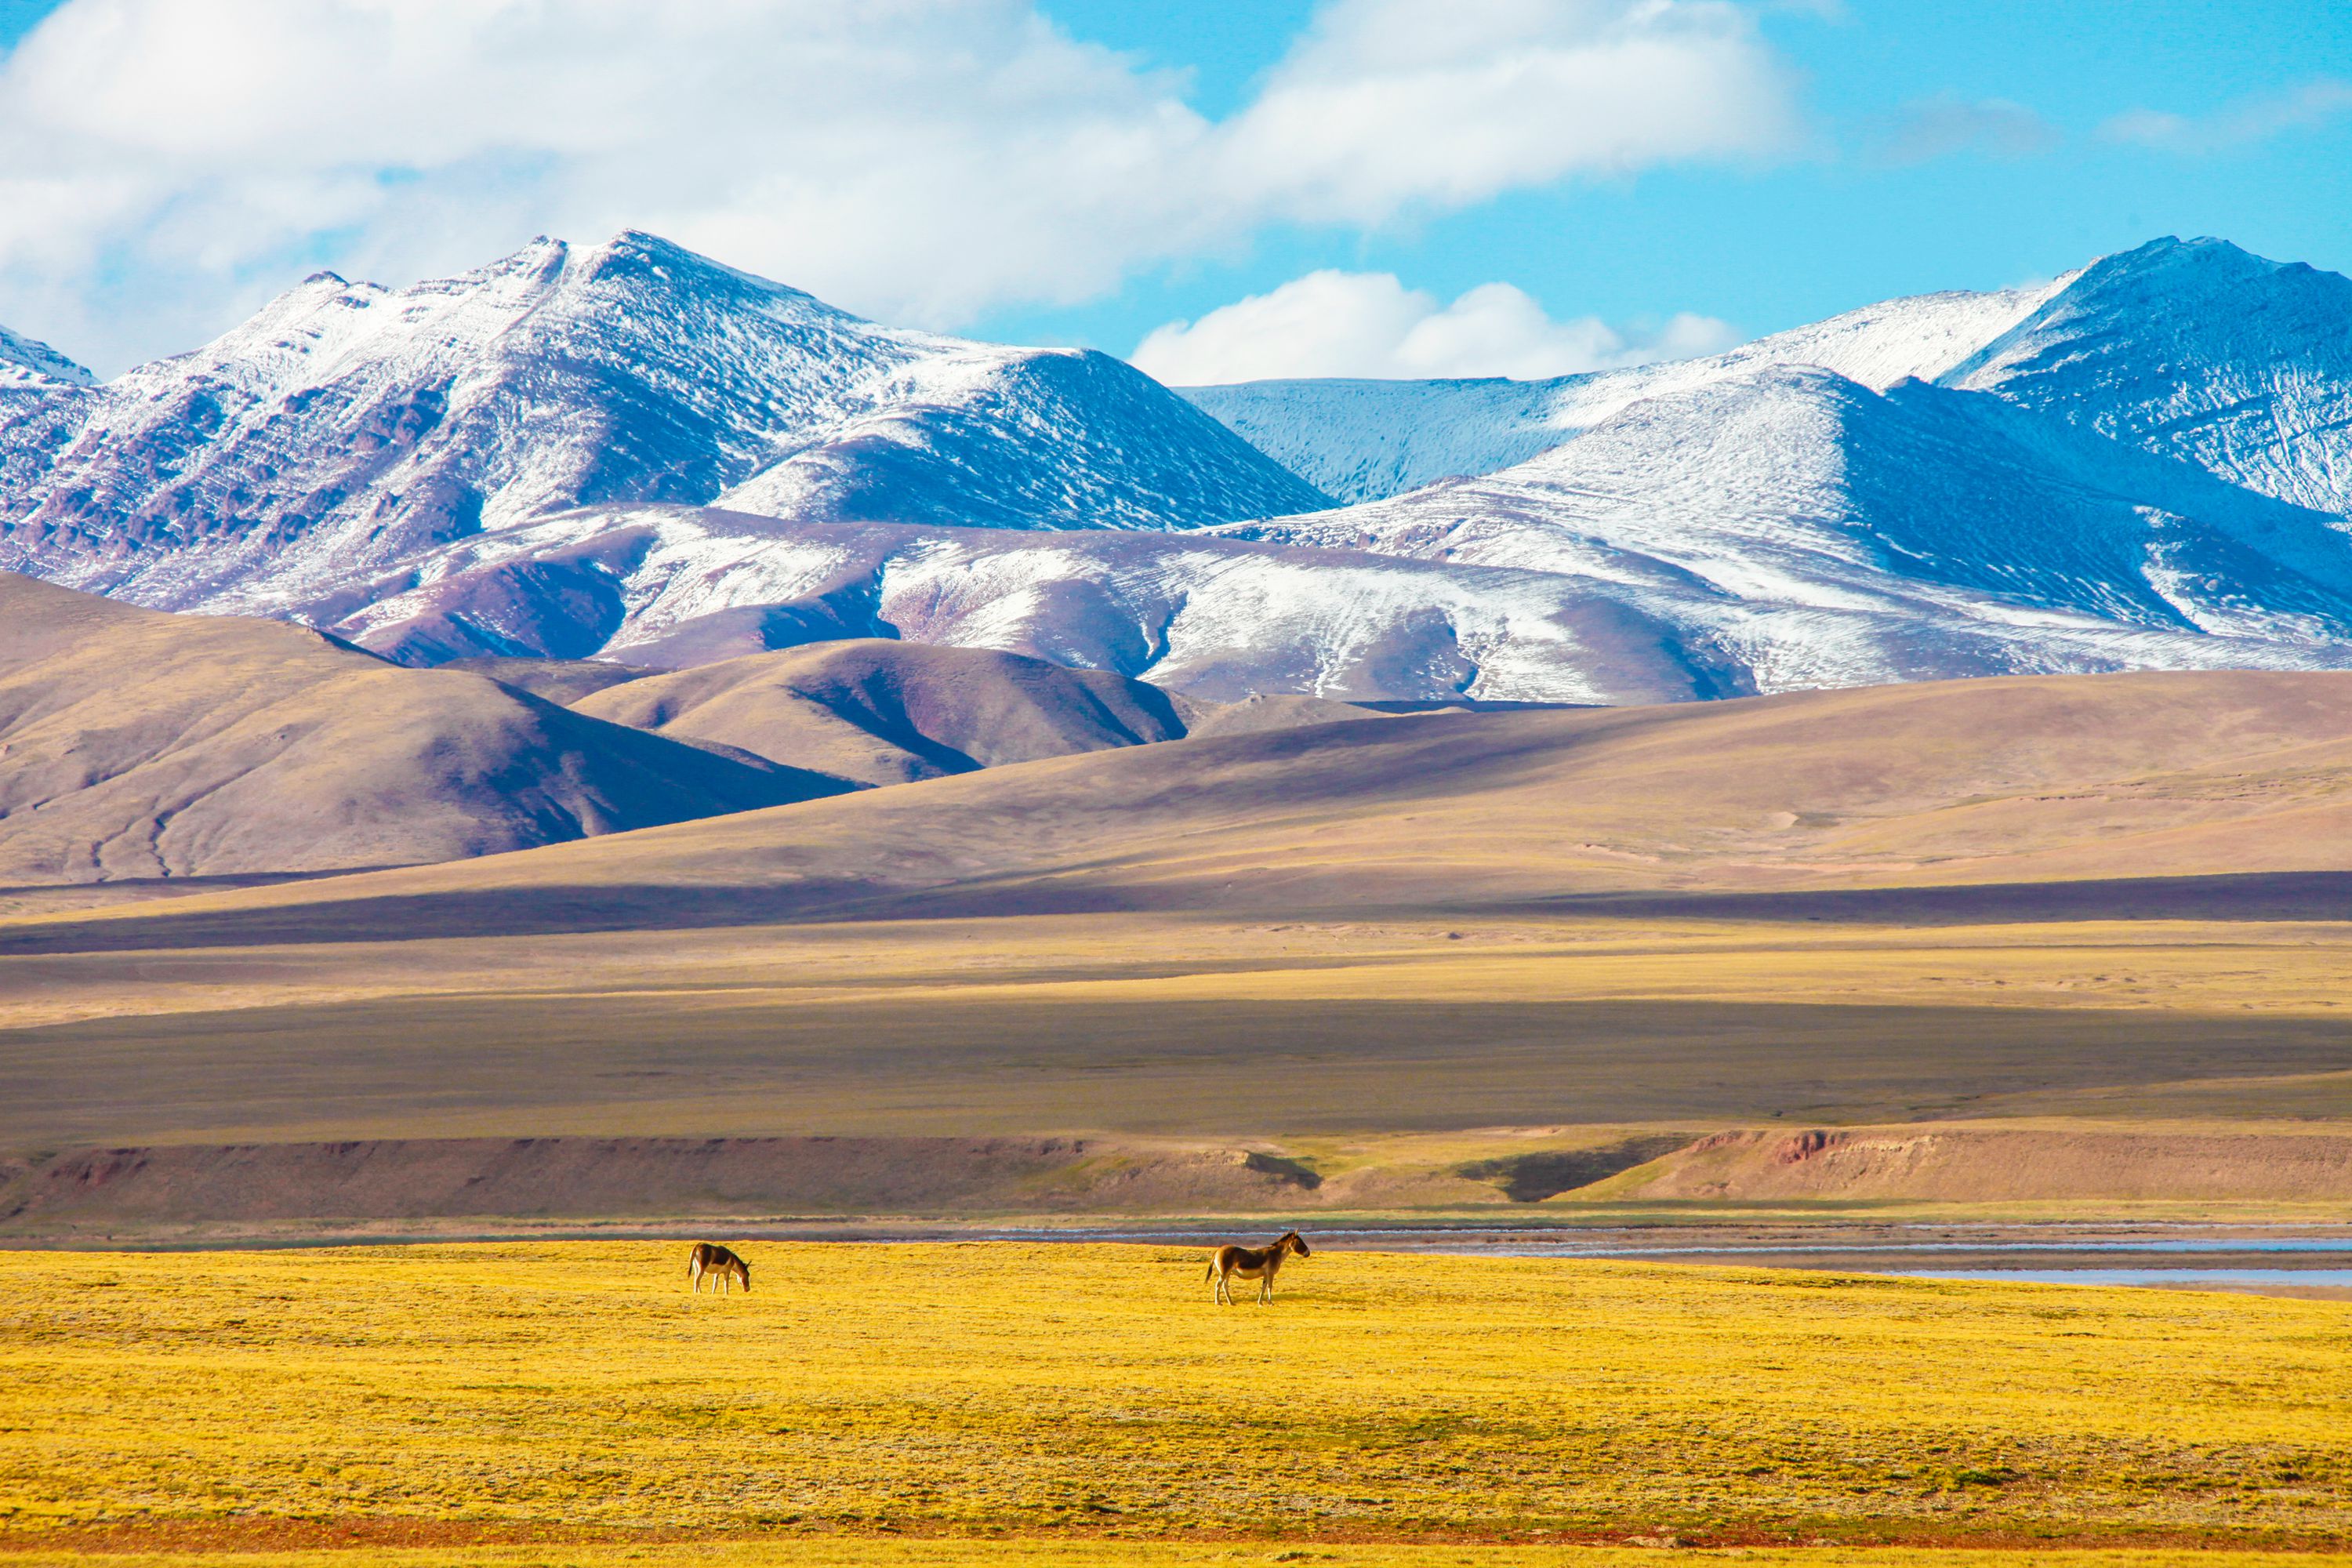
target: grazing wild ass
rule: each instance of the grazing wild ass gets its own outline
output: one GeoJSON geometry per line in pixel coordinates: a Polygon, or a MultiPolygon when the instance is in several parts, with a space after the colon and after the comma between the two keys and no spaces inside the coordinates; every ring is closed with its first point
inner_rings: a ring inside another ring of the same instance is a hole
{"type": "Polygon", "coordinates": [[[1259,1302],[1271,1303],[1276,1276],[1286,1254],[1293,1252],[1303,1258],[1311,1256],[1307,1242],[1293,1229],[1265,1248],[1249,1248],[1233,1245],[1221,1246],[1212,1255],[1205,1278],[1216,1280],[1214,1299],[1232,1305],[1229,1282],[1232,1276],[1260,1279],[1259,1302]]]}
{"type": "Polygon", "coordinates": [[[740,1279],[748,1294],[751,1289],[748,1264],[728,1248],[708,1243],[697,1243],[690,1251],[688,1269],[692,1289],[698,1294],[705,1274],[716,1275],[715,1288],[724,1293],[731,1289],[731,1279],[740,1279]]]}

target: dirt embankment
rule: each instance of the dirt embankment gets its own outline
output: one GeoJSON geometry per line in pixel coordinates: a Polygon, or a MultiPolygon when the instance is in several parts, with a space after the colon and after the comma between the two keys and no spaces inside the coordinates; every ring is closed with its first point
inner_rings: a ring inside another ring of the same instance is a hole
{"type": "Polygon", "coordinates": [[[1210,1203],[1256,1205],[1303,1191],[1303,1175],[1244,1151],[1139,1149],[1075,1138],[1002,1139],[814,1138],[457,1139],[97,1149],[64,1154],[20,1169],[0,1197],[0,1225],[21,1228],[60,1220],[189,1221],[869,1212],[899,1213],[970,1209],[1057,1211],[1210,1203]]]}
{"type": "Polygon", "coordinates": [[[872,1137],[425,1139],[89,1149],[31,1159],[0,1159],[0,1234],[31,1236],[194,1225],[320,1221],[745,1216],[1234,1214],[1524,1204],[1630,1167],[1688,1141],[1688,1134],[1645,1134],[1598,1142],[1569,1133],[1564,1140],[1508,1137],[1509,1156],[1464,1162],[1457,1156],[1342,1160],[1329,1170],[1273,1150],[1087,1137],[979,1138],[872,1137]]]}
{"type": "Polygon", "coordinates": [[[1445,1151],[1405,1148],[1320,1157],[1253,1148],[1092,1137],[478,1138],[100,1148],[0,1163],[0,1236],[28,1237],[170,1231],[191,1226],[446,1220],[628,1220],[856,1216],[945,1219],[1022,1215],[1118,1216],[1576,1205],[1613,1201],[1998,1203],[2038,1200],[2352,1202],[2352,1131],[2196,1131],[1950,1123],[1836,1130],[1633,1134],[1602,1142],[1551,1128],[1540,1139],[1496,1129],[1445,1151]]]}
{"type": "Polygon", "coordinates": [[[1577,1191],[1576,1198],[1760,1201],[1797,1199],[1991,1202],[2047,1199],[2306,1202],[2352,1198],[2352,1132],[2228,1132],[1927,1125],[1801,1131],[1730,1131],[1706,1137],[1645,1164],[1577,1191]]]}

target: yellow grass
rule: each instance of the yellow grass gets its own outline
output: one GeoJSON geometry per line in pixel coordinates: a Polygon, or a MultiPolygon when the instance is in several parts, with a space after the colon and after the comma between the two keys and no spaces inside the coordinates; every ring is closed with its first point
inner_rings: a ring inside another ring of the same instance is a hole
{"type": "Polygon", "coordinates": [[[976,1133],[1089,1130],[1236,1138],[1575,1121],[1705,1127],[1786,1117],[1856,1122],[1950,1114],[2285,1117],[2352,1116],[2352,1076],[2342,1069],[2352,925],[2148,921],[1922,929],[1602,921],[1292,921],[1126,915],[203,948],[176,952],[0,954],[0,1154],[102,1142],[507,1134],[976,1133]]]}
{"type": "Polygon", "coordinates": [[[1604,1264],[1336,1253],[1292,1265],[1276,1307],[1211,1308],[1197,1252],[1102,1246],[757,1247],[752,1296],[690,1299],[676,1244],[546,1244],[186,1255],[0,1255],[0,1549],[58,1542],[309,1544],[286,1530],[435,1531],[424,1563],[619,1562],[646,1531],[702,1527],[746,1538],[729,1562],[1210,1563],[1305,1550],[1340,1563],[1617,1562],[1538,1544],[1675,1534],[1696,1541],[2127,1545],[2326,1543],[2352,1531],[2352,1307],[2341,1303],[1604,1264]]]}
{"type": "MultiPolygon", "coordinates": [[[[1685,1550],[1663,1556],[1656,1547],[1349,1544],[1332,1546],[1197,1545],[1094,1539],[1079,1542],[796,1539],[793,1541],[709,1544],[585,1545],[370,1550],[365,1560],[386,1568],[546,1568],[557,1563],[588,1568],[685,1561],[702,1568],[1224,1568],[1236,1563],[1290,1563],[1346,1568],[1659,1568],[1660,1563],[1745,1563],[1750,1568],[2283,1568],[2310,1559],[2264,1552],[2158,1549],[2146,1551],[1854,1548],[1685,1550]]],[[[0,1552],[0,1568],[101,1563],[108,1568],[340,1568],[352,1558],[348,1549],[295,1552],[0,1552]]]]}
{"type": "Polygon", "coordinates": [[[89,1019],[476,993],[539,997],[651,996],[672,1002],[832,1008],[876,996],[958,1001],[1401,1000],[1826,1000],[1851,1005],[2255,1011],[2323,1016],[2352,1008],[2344,978],[2352,959],[2352,923],[2305,921],[2137,921],[1877,927],[1792,922],[1501,918],[1457,913],[1440,921],[1246,920],[1136,914],[755,927],[186,950],[125,966],[118,953],[0,955],[0,1026],[17,1028],[89,1019]]]}

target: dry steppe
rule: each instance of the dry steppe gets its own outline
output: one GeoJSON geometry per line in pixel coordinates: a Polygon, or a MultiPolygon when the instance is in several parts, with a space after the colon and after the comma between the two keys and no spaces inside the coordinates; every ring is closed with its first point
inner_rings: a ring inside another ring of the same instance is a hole
{"type": "Polygon", "coordinates": [[[249,618],[170,616],[0,573],[0,903],[59,886],[143,886],[175,879],[260,876],[446,860],[843,792],[848,784],[805,769],[730,757],[593,719],[473,672],[404,669],[303,627],[249,618]]]}
{"type": "MultiPolygon", "coordinates": [[[[1337,1197],[1353,1169],[1367,1205],[1491,1202],[1502,1179],[1466,1191],[1459,1166],[1624,1138],[2036,1121],[2045,1140],[2137,1129],[2146,1138],[2030,1163],[2048,1182],[1990,1184],[1948,1139],[1945,1173],[1884,1193],[2352,1203],[2340,1161],[2230,1143],[2239,1173],[2185,1179],[2181,1138],[2328,1135],[2352,1110],[2352,676],[2231,673],[1988,679],[1649,709],[1417,714],[1209,736],[1069,755],[487,858],[20,918],[0,925],[0,1144],[35,1169],[91,1146],[440,1139],[1094,1138],[1131,1161],[1300,1160],[1337,1197]],[[1446,1160],[1317,1153],[1318,1139],[1460,1137],[1446,1160]]],[[[1139,1207],[1261,1207],[1249,1195],[1171,1175],[1132,1188],[1139,1207]]]]}

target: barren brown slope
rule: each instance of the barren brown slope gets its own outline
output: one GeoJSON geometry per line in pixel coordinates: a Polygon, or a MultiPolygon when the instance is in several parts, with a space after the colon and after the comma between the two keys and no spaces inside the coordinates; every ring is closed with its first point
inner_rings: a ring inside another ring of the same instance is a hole
{"type": "Polygon", "coordinates": [[[1234,702],[1209,702],[1173,693],[1172,700],[1184,722],[1186,738],[1249,733],[1315,724],[1383,718],[1389,716],[1378,709],[1334,700],[1293,694],[1272,693],[1251,696],[1234,702]]]}
{"type": "Polygon", "coordinates": [[[1590,1198],[1990,1202],[2063,1198],[2111,1200],[2269,1201],[2344,1200],[2352,1196],[2352,1136],[2337,1127],[2271,1126],[2257,1130],[2210,1127],[2108,1128],[2081,1125],[1945,1124],[1717,1133],[1607,1179],[1579,1195],[1590,1198]]]}
{"type": "Polygon", "coordinates": [[[1092,752],[478,861],[183,900],[135,912],[0,921],[0,1152],[117,1143],[464,1136],[1002,1135],[1087,1130],[1187,1138],[1532,1124],[1713,1127],[2055,1114],[2108,1119],[2344,1117],[2352,1100],[2343,788],[2348,682],[2331,677],[2158,676],[1979,682],[1652,710],[1418,716],[1092,752]]]}
{"type": "Polygon", "coordinates": [[[2352,870],[2352,675],[2235,672],[1987,679],[1635,710],[1416,716],[1208,739],[1058,759],[476,863],[205,900],[158,921],[298,906],[372,931],[383,920],[521,929],[895,913],[1012,913],[1093,909],[1477,908],[1590,894],[1738,893],[2352,870]]]}
{"type": "Polygon", "coordinates": [[[594,693],[654,673],[645,668],[598,660],[543,658],[485,656],[457,660],[436,667],[485,677],[567,707],[594,693]]]}
{"type": "Polygon", "coordinates": [[[244,618],[172,616],[116,604],[16,576],[0,575],[0,883],[148,879],[409,864],[486,854],[840,792],[846,784],[814,774],[751,765],[585,717],[475,675],[404,669],[301,627],[244,618]]]}
{"type": "Polygon", "coordinates": [[[1171,697],[1153,687],[1108,671],[1073,669],[1032,657],[990,649],[919,645],[885,639],[856,639],[808,645],[641,679],[582,697],[573,706],[590,715],[682,739],[734,746],[769,759],[873,784],[895,784],[1049,757],[1171,740],[1187,728],[1171,697]]]}

